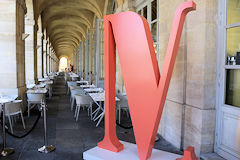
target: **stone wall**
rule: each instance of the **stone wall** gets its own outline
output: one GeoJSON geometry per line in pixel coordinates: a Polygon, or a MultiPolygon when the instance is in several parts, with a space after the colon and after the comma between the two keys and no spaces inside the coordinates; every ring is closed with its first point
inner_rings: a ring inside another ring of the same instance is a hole
{"type": "Polygon", "coordinates": [[[214,148],[215,128],[216,113],[215,109],[216,97],[216,84],[217,50],[217,20],[218,2],[217,0],[207,1],[195,0],[198,6],[198,10],[194,13],[187,19],[187,23],[186,27],[187,31],[187,45],[187,73],[186,96],[186,103],[185,126],[184,145],[185,147],[191,143],[199,145],[196,148],[198,154],[201,153],[212,152],[214,148]],[[191,112],[191,116],[187,114],[191,112]]]}
{"type": "MultiPolygon", "coordinates": [[[[217,0],[209,2],[199,0],[195,0],[197,7],[197,11],[188,14],[185,24],[177,58],[167,98],[164,112],[159,130],[160,133],[170,142],[177,147],[185,149],[188,145],[193,145],[198,156],[202,153],[213,152],[214,146],[215,121],[216,117],[215,109],[216,93],[215,89],[216,83],[216,75],[217,43],[217,0]]],[[[162,66],[170,32],[175,10],[180,3],[184,2],[181,0],[172,0],[167,2],[159,0],[159,15],[160,23],[159,27],[160,43],[159,47],[160,49],[160,68],[162,66]]]]}
{"type": "Polygon", "coordinates": [[[26,32],[25,31],[24,18],[27,11],[26,8],[25,0],[17,0],[16,3],[16,50],[17,68],[17,82],[18,94],[21,99],[25,99],[22,97],[24,97],[26,89],[25,80],[25,43],[22,39],[22,33],[26,32]]]}
{"type": "MultiPolygon", "coordinates": [[[[186,38],[185,25],[184,28],[179,46],[178,54],[176,60],[174,69],[171,81],[165,106],[159,128],[159,133],[168,141],[178,148],[181,148],[183,135],[182,128],[183,130],[183,112],[185,100],[186,82],[186,70],[185,72],[186,64],[186,54],[187,56],[186,49],[186,38]]],[[[161,0],[159,3],[159,62],[160,72],[163,66],[165,56],[168,44],[169,37],[171,32],[173,19],[174,19],[175,11],[179,5],[183,2],[183,0],[171,1],[166,2],[161,0]]],[[[187,16],[191,16],[191,12],[190,14],[187,16]]]]}
{"type": "Polygon", "coordinates": [[[0,94],[17,94],[21,98],[25,92],[25,51],[24,42],[22,39],[22,33],[24,33],[24,16],[26,12],[26,6],[24,0],[1,0],[0,3],[0,46],[1,48],[0,53],[1,57],[0,62],[0,76],[1,74],[0,94]]]}

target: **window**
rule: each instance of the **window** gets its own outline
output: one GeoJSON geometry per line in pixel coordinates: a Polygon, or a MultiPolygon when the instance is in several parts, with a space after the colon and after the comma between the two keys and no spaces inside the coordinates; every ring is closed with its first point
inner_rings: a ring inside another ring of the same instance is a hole
{"type": "Polygon", "coordinates": [[[226,1],[227,5],[227,12],[225,24],[224,28],[225,32],[225,37],[226,41],[225,46],[226,44],[225,51],[225,104],[230,105],[236,107],[240,107],[240,101],[239,97],[240,93],[240,15],[240,1],[238,0],[228,0],[226,1]]]}
{"type": "Polygon", "coordinates": [[[157,60],[159,57],[159,39],[158,30],[159,26],[158,13],[158,1],[156,0],[150,0],[146,1],[142,1],[144,2],[140,4],[137,6],[137,12],[140,16],[141,15],[146,18],[150,26],[151,31],[152,35],[152,38],[154,42],[155,53],[157,54],[157,60]]]}

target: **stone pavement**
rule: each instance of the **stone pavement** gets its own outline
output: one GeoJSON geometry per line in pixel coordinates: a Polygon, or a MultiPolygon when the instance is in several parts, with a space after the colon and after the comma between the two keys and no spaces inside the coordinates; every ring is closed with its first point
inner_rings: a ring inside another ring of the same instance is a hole
{"type": "MultiPolygon", "coordinates": [[[[66,95],[66,87],[64,83],[63,77],[58,77],[57,83],[53,87],[53,98],[47,101],[48,110],[47,111],[48,133],[49,144],[55,145],[56,149],[54,152],[47,154],[38,153],[37,149],[43,145],[43,122],[42,117],[39,121],[35,129],[26,137],[22,139],[18,139],[11,137],[7,134],[7,146],[15,148],[15,153],[12,155],[4,158],[0,157],[1,160],[78,160],[82,159],[82,153],[87,150],[91,148],[96,146],[97,142],[101,141],[104,135],[104,124],[102,121],[99,126],[95,128],[96,122],[91,121],[87,114],[87,110],[81,110],[78,123],[74,118],[74,113],[70,109],[70,103],[69,99],[70,97],[66,95]]],[[[134,143],[135,141],[133,131],[132,129],[124,129],[117,126],[117,135],[119,138],[121,140],[134,143]]],[[[176,153],[182,154],[183,153],[162,138],[155,144],[155,148],[160,149],[171,152],[176,153]]],[[[32,110],[30,119],[25,112],[24,117],[27,129],[31,127],[35,120],[36,119],[37,111],[32,110]]],[[[14,133],[19,135],[24,132],[22,126],[20,119],[18,119],[14,127],[14,133]]],[[[130,125],[130,121],[124,113],[121,121],[123,125],[130,125]]],[[[2,140],[0,140],[0,147],[2,147],[2,140]]]]}

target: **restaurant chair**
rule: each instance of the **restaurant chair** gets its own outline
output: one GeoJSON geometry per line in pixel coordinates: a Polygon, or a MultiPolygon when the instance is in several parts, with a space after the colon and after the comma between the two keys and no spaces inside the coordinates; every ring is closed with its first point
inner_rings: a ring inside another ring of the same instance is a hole
{"type": "Polygon", "coordinates": [[[53,97],[52,96],[52,84],[46,84],[46,89],[48,90],[49,98],[53,97]]]}
{"type": "Polygon", "coordinates": [[[30,117],[30,110],[35,107],[35,105],[41,106],[41,102],[44,101],[45,101],[45,95],[43,94],[29,93],[27,95],[28,101],[27,99],[28,103],[28,117],[30,117]]]}
{"type": "Polygon", "coordinates": [[[79,77],[72,77],[72,81],[74,81],[74,82],[79,80],[79,77]]]}
{"type": "MultiPolygon", "coordinates": [[[[22,100],[16,100],[10,103],[8,103],[5,105],[6,113],[5,111],[5,116],[9,117],[8,118],[11,131],[12,135],[13,133],[13,123],[11,117],[14,116],[20,115],[21,117],[23,127],[25,130],[25,124],[24,120],[21,106],[22,102],[22,100]]],[[[15,116],[14,118],[16,118],[15,116]]]]}
{"type": "Polygon", "coordinates": [[[80,110],[81,107],[85,107],[87,106],[92,107],[89,105],[91,105],[93,101],[91,97],[87,95],[80,95],[77,94],[75,95],[76,101],[77,106],[76,104],[75,115],[76,121],[78,121],[79,114],[80,110]]]}
{"type": "Polygon", "coordinates": [[[71,98],[70,96],[71,100],[70,98],[71,105],[71,109],[72,111],[75,103],[75,96],[76,94],[85,95],[86,94],[84,90],[82,89],[72,89],[71,92],[71,98]]]}
{"type": "Polygon", "coordinates": [[[122,94],[117,94],[117,97],[121,100],[117,102],[116,101],[117,106],[118,118],[118,122],[120,125],[121,117],[121,112],[122,110],[126,112],[127,116],[129,116],[129,110],[127,96],[122,94]]]}
{"type": "Polygon", "coordinates": [[[70,93],[70,86],[77,86],[77,83],[76,82],[68,81],[67,82],[67,86],[68,88],[67,95],[71,94],[70,93]]]}
{"type": "MultiPolygon", "coordinates": [[[[72,90],[77,90],[84,91],[81,87],[72,85],[68,88],[70,88],[69,91],[70,95],[72,95],[72,90]]],[[[70,103],[72,100],[72,96],[70,96],[70,103]]]]}

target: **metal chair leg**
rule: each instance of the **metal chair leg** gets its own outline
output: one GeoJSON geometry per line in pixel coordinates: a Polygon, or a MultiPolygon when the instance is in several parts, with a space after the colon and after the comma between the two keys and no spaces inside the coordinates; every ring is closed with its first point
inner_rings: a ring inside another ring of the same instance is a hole
{"type": "Polygon", "coordinates": [[[22,121],[23,127],[25,129],[26,129],[24,120],[23,116],[22,111],[20,112],[22,121]]]}
{"type": "Polygon", "coordinates": [[[73,98],[71,98],[71,112],[73,110],[75,99],[73,98]]]}
{"type": "Polygon", "coordinates": [[[77,112],[76,122],[77,121],[78,121],[79,114],[81,105],[79,105],[77,112]]]}
{"type": "Polygon", "coordinates": [[[74,116],[76,119],[77,113],[77,111],[79,106],[77,104],[76,107],[74,116]]]}
{"type": "Polygon", "coordinates": [[[102,120],[105,114],[104,112],[100,114],[102,115],[101,116],[97,124],[96,125],[97,128],[98,126],[102,120]]]}
{"type": "MultiPolygon", "coordinates": [[[[12,121],[10,115],[8,115],[9,123],[11,131],[12,135],[13,133],[12,121]]],[[[4,114],[4,116],[5,116],[5,115],[4,114]]]]}
{"type": "Polygon", "coordinates": [[[29,102],[28,104],[28,117],[30,117],[30,108],[31,104],[29,102]]]}

